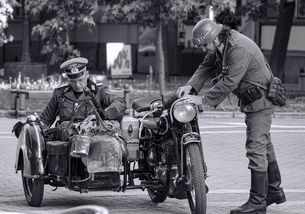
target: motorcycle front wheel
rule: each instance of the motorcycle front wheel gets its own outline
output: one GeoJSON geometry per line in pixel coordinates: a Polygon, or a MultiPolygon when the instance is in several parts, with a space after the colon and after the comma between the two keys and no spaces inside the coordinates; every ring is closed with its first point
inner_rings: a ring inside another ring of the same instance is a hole
{"type": "Polygon", "coordinates": [[[41,204],[43,199],[44,189],[44,183],[42,179],[38,178],[29,178],[24,176],[22,171],[21,177],[22,175],[23,186],[24,192],[28,205],[35,207],[39,207],[41,204]]]}
{"type": "Polygon", "coordinates": [[[200,149],[198,144],[196,143],[191,143],[186,146],[185,152],[185,156],[187,173],[187,178],[189,186],[187,193],[188,200],[191,211],[192,214],[206,214],[206,202],[207,204],[206,197],[206,189],[204,172],[203,161],[203,157],[201,157],[200,149]]]}

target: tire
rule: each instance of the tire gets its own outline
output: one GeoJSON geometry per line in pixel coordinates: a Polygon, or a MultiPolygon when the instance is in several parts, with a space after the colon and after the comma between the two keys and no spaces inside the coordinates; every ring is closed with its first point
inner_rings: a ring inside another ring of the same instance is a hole
{"type": "Polygon", "coordinates": [[[44,183],[42,179],[38,178],[28,178],[23,176],[23,171],[22,173],[22,179],[24,192],[28,205],[34,207],[40,207],[43,199],[44,189],[44,183]]]}
{"type": "Polygon", "coordinates": [[[206,189],[204,172],[203,161],[203,156],[201,159],[201,155],[199,145],[195,143],[192,143],[188,144],[185,151],[186,153],[187,178],[190,185],[190,187],[188,191],[187,192],[188,200],[191,211],[192,214],[206,214],[206,203],[207,205],[206,197],[206,193],[207,189],[206,189]]]}
{"type": "Polygon", "coordinates": [[[155,189],[151,188],[148,188],[148,193],[152,202],[156,203],[160,203],[164,202],[167,198],[168,190],[170,188],[166,187],[164,188],[155,189]]]}

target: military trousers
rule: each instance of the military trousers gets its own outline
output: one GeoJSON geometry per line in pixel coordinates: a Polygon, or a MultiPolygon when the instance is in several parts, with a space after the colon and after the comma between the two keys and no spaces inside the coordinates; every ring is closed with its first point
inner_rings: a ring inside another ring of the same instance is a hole
{"type": "Polygon", "coordinates": [[[268,167],[268,163],[275,162],[276,158],[273,146],[271,142],[270,132],[272,120],[272,115],[274,111],[274,107],[265,109],[255,112],[249,112],[245,113],[246,117],[245,118],[245,122],[247,126],[246,133],[246,151],[247,151],[246,155],[249,160],[248,168],[257,171],[266,172],[268,167]]]}

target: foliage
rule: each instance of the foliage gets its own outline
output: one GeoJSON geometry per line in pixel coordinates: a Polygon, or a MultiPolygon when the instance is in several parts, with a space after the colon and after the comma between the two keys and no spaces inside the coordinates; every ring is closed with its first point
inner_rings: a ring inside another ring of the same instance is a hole
{"type": "Polygon", "coordinates": [[[272,10],[273,11],[277,11],[279,6],[279,4],[275,1],[255,0],[248,0],[247,3],[247,4],[242,5],[237,12],[237,15],[241,14],[242,15],[248,15],[248,18],[255,21],[263,20],[267,20],[268,18],[268,12],[272,10]]]}
{"type": "Polygon", "coordinates": [[[0,46],[1,46],[5,43],[9,42],[13,40],[13,36],[11,35],[7,35],[5,31],[8,25],[7,24],[8,19],[12,19],[13,17],[13,7],[19,6],[19,5],[16,0],[1,0],[0,3],[0,46]]]}
{"type": "Polygon", "coordinates": [[[102,9],[102,21],[106,22],[135,23],[146,26],[151,26],[155,27],[161,21],[165,23],[170,20],[184,19],[188,17],[188,13],[195,13],[198,15],[203,16],[206,3],[201,0],[157,0],[153,1],[149,0],[120,0],[116,1],[110,0],[105,0],[102,9]]]}
{"type": "MultiPolygon", "coordinates": [[[[157,27],[156,48],[157,51],[156,56],[157,71],[159,75],[160,90],[161,94],[164,90],[165,84],[165,68],[167,63],[164,51],[164,35],[162,32],[165,28],[164,26],[170,21],[176,22],[179,20],[191,19],[195,22],[207,16],[207,1],[201,0],[157,0],[153,1],[149,0],[104,0],[102,9],[102,22],[136,23],[144,26],[157,27]]],[[[231,6],[233,1],[226,0],[224,1],[218,1],[212,4],[219,6],[219,8],[224,8],[228,5],[231,6]]]]}
{"type": "Polygon", "coordinates": [[[96,25],[92,17],[96,12],[98,8],[96,0],[67,0],[63,1],[59,0],[25,0],[25,9],[31,16],[40,16],[44,21],[44,22],[33,27],[32,34],[38,34],[43,42],[43,47],[41,53],[44,55],[50,55],[51,58],[49,63],[53,64],[71,57],[79,56],[80,52],[70,43],[69,33],[81,26],[87,26],[91,27],[96,25]]]}

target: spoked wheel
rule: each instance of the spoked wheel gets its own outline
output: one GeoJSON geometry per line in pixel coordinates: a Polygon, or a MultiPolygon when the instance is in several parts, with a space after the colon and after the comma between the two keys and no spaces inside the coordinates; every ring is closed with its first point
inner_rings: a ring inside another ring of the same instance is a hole
{"type": "Polygon", "coordinates": [[[187,178],[189,186],[187,193],[188,199],[189,204],[191,211],[192,214],[206,214],[206,189],[204,171],[203,165],[203,161],[201,157],[199,145],[195,143],[191,143],[187,145],[186,150],[186,158],[187,178]]]}
{"type": "Polygon", "coordinates": [[[39,178],[30,178],[24,177],[23,172],[22,170],[22,177],[24,193],[28,204],[31,206],[35,207],[39,207],[41,204],[43,199],[44,189],[44,181],[39,178]]]}

